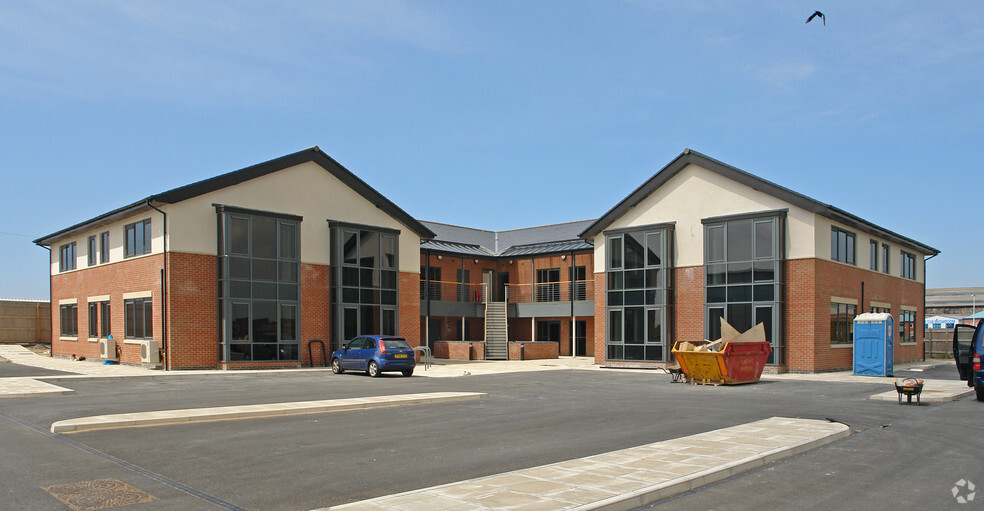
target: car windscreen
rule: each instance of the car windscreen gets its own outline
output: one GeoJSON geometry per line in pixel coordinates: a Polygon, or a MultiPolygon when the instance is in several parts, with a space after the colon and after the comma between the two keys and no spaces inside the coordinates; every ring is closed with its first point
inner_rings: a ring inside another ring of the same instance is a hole
{"type": "Polygon", "coordinates": [[[383,345],[386,349],[410,349],[409,344],[405,340],[401,339],[382,339],[381,341],[383,345]]]}

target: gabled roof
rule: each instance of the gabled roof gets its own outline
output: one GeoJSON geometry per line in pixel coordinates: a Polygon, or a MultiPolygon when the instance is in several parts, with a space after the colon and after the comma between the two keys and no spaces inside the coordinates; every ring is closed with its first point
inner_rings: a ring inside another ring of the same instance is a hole
{"type": "Polygon", "coordinates": [[[422,221],[424,225],[436,233],[435,239],[422,242],[421,248],[437,251],[464,255],[487,256],[513,256],[591,250],[594,246],[588,241],[578,238],[578,234],[594,220],[579,221],[503,231],[490,231],[434,222],[422,221]]]}
{"type": "Polygon", "coordinates": [[[582,232],[579,236],[584,239],[592,239],[632,208],[640,203],[656,190],[691,164],[698,166],[813,213],[818,214],[859,230],[891,241],[926,255],[937,255],[939,250],[871,223],[836,207],[821,202],[689,149],[685,149],[682,153],[582,232]]]}
{"type": "Polygon", "coordinates": [[[436,235],[422,224],[325,153],[316,146],[292,154],[147,197],[136,202],[35,240],[37,245],[48,246],[53,241],[72,234],[80,230],[93,228],[142,211],[150,210],[153,204],[172,204],[196,197],[307,162],[314,162],[379,208],[423,238],[431,238],[436,235]]]}

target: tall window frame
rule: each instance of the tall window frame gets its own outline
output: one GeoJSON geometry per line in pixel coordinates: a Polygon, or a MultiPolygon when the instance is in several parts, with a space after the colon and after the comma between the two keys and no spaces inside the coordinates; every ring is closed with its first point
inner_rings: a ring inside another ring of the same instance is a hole
{"type": "Polygon", "coordinates": [[[831,346],[845,345],[852,345],[854,340],[854,319],[857,315],[858,308],[857,304],[834,300],[830,301],[830,342],[831,346]]]}
{"type": "Polygon", "coordinates": [[[108,263],[110,259],[110,231],[103,231],[99,236],[99,263],[102,264],[108,263]]]}
{"type": "Polygon", "coordinates": [[[715,340],[721,337],[721,318],[742,332],[760,323],[764,323],[766,339],[773,346],[767,364],[780,365],[785,361],[785,348],[782,335],[785,286],[785,235],[786,209],[704,219],[704,331],[706,339],[715,340]]]}
{"type": "Polygon", "coordinates": [[[62,272],[74,270],[76,269],[77,262],[76,255],[76,242],[69,242],[71,243],[64,244],[59,247],[59,271],[62,272]]]}
{"type": "Polygon", "coordinates": [[[831,260],[853,265],[856,265],[856,234],[836,226],[831,226],[831,260]]]}
{"type": "MultiPolygon", "coordinates": [[[[399,335],[399,239],[400,231],[377,226],[372,226],[329,220],[331,252],[331,292],[333,307],[333,323],[331,344],[333,349],[338,349],[342,344],[356,336],[377,334],[382,335],[399,335]]],[[[468,293],[459,289],[459,298],[467,298],[468,293]]],[[[459,275],[459,282],[467,282],[467,277],[459,275]]]]}
{"type": "Polygon", "coordinates": [[[900,249],[900,266],[901,270],[900,277],[911,280],[916,280],[916,259],[914,254],[900,249]]]}
{"type": "Polygon", "coordinates": [[[94,234],[88,237],[87,244],[87,262],[90,267],[97,265],[97,238],[94,234]]]}
{"type": "Polygon", "coordinates": [[[60,336],[63,337],[78,337],[78,307],[77,303],[59,304],[60,336]]]}
{"type": "Polygon", "coordinates": [[[302,217],[285,214],[215,204],[218,224],[219,268],[220,350],[222,361],[228,363],[289,361],[300,361],[301,317],[300,274],[301,237],[300,232],[302,217]]]}
{"type": "Polygon", "coordinates": [[[671,324],[672,317],[673,267],[672,263],[674,228],[673,224],[656,224],[604,232],[606,239],[606,285],[605,358],[609,361],[632,362],[663,362],[668,361],[673,340],[671,324]]]}
{"type": "Polygon", "coordinates": [[[873,271],[879,271],[879,263],[878,259],[879,251],[879,243],[875,240],[869,240],[869,253],[870,263],[869,268],[873,271]]]}

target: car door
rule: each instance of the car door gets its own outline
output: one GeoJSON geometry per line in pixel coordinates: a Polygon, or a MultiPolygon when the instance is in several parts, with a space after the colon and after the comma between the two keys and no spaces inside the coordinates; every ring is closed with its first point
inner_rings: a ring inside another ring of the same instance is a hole
{"type": "Polygon", "coordinates": [[[356,370],[358,367],[360,353],[365,339],[361,337],[356,337],[347,344],[347,348],[343,352],[341,359],[343,368],[356,370]]]}
{"type": "Polygon", "coordinates": [[[959,376],[961,380],[968,381],[968,385],[972,385],[973,375],[973,369],[972,365],[974,350],[974,345],[979,343],[981,332],[981,325],[976,326],[963,324],[957,324],[954,329],[953,338],[953,353],[959,376]]]}
{"type": "Polygon", "coordinates": [[[358,370],[368,370],[368,363],[375,355],[377,344],[375,339],[367,337],[359,355],[359,365],[358,370]]]}

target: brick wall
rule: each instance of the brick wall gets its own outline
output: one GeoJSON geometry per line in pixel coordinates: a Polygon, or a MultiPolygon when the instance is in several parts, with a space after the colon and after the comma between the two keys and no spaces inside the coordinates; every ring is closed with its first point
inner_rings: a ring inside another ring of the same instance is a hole
{"type": "Polygon", "coordinates": [[[554,342],[510,342],[508,348],[508,360],[525,360],[554,359],[558,359],[558,343],[554,342]]]}
{"type": "Polygon", "coordinates": [[[421,346],[422,339],[421,334],[421,326],[422,322],[420,305],[419,290],[420,273],[400,272],[399,277],[399,295],[398,300],[399,306],[398,335],[405,338],[410,345],[414,347],[421,346]]]}
{"type": "Polygon", "coordinates": [[[167,356],[169,369],[216,368],[221,359],[219,351],[217,268],[217,257],[207,255],[170,252],[168,256],[169,303],[167,356]]]}
{"type": "Polygon", "coordinates": [[[124,293],[151,292],[153,302],[153,338],[160,341],[162,324],[161,313],[161,270],[163,266],[163,254],[157,254],[128,259],[120,262],[116,262],[53,275],[51,279],[52,351],[53,356],[70,357],[74,355],[94,359],[100,358],[97,339],[88,339],[88,297],[110,295],[110,330],[120,351],[120,363],[140,364],[140,344],[125,344],[125,326],[124,293]],[[78,340],[61,340],[60,327],[59,300],[76,299],[78,307],[78,340]]]}

